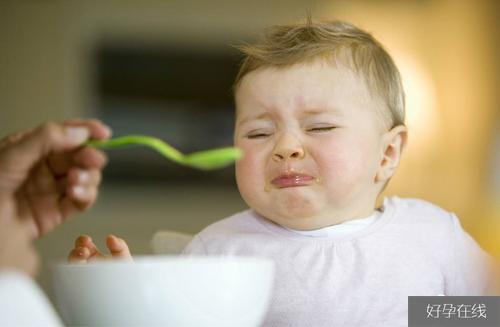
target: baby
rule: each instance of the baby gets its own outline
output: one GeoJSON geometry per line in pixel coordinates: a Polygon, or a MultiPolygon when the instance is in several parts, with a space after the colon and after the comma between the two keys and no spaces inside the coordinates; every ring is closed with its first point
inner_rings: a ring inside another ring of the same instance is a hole
{"type": "MultiPolygon", "coordinates": [[[[418,199],[384,198],[382,207],[376,208],[377,198],[397,169],[407,145],[408,131],[404,124],[405,112],[404,94],[399,73],[390,56],[371,35],[349,24],[340,21],[314,22],[309,19],[305,22],[271,27],[257,44],[240,48],[247,55],[235,82],[236,120],[234,142],[246,155],[236,163],[236,179],[240,193],[250,209],[215,223],[201,231],[185,249],[183,255],[238,256],[257,256],[272,259],[276,265],[275,288],[264,326],[385,326],[408,325],[408,296],[467,295],[487,295],[491,287],[492,259],[462,228],[456,216],[430,203],[418,199]]],[[[80,237],[69,259],[87,259],[94,254],[102,256],[88,237],[80,237]]],[[[122,240],[110,236],[108,240],[113,253],[128,256],[128,249],[122,240]]]]}

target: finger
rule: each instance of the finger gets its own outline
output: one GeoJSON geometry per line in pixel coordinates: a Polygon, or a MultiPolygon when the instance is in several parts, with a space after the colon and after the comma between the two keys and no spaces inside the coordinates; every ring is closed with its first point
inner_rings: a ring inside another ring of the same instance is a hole
{"type": "Polygon", "coordinates": [[[86,261],[90,256],[90,252],[88,248],[84,247],[78,247],[69,252],[68,261],[70,263],[80,263],[86,261]]]}
{"type": "Polygon", "coordinates": [[[60,204],[60,208],[64,221],[70,218],[76,214],[80,213],[87,210],[91,208],[95,202],[98,196],[98,187],[89,187],[77,185],[75,186],[71,186],[67,188],[66,195],[61,199],[60,204]]]}
{"type": "MultiPolygon", "coordinates": [[[[65,195],[59,197],[59,203],[58,207],[60,211],[61,221],[66,221],[75,215],[90,209],[97,200],[99,192],[98,185],[82,185],[69,183],[67,178],[58,181],[58,190],[65,195]]],[[[95,182],[100,181],[101,177],[94,181],[95,182]]]]}
{"type": "Polygon", "coordinates": [[[112,129],[99,120],[95,119],[84,119],[74,118],[67,120],[61,121],[60,124],[67,126],[85,126],[89,128],[90,132],[90,139],[106,139],[112,137],[112,129]]]}
{"type": "Polygon", "coordinates": [[[94,147],[85,147],[76,152],[71,159],[74,163],[84,168],[95,168],[99,169],[104,167],[108,163],[108,158],[106,154],[101,150],[94,147]]]}
{"type": "Polygon", "coordinates": [[[124,259],[131,260],[132,258],[128,247],[126,243],[123,239],[116,237],[112,235],[109,235],[106,240],[107,247],[108,247],[110,251],[113,258],[124,259]]]}
{"type": "Polygon", "coordinates": [[[96,257],[101,258],[105,258],[105,256],[97,247],[93,242],[91,237],[86,235],[80,235],[75,241],[75,249],[80,248],[86,248],[88,251],[88,258],[96,257]]]}
{"type": "Polygon", "coordinates": [[[99,191],[98,188],[102,180],[102,174],[100,170],[89,170],[74,168],[69,172],[67,177],[57,181],[57,188],[60,193],[65,195],[60,200],[60,208],[64,222],[75,214],[90,209],[97,199],[99,191]]]}
{"type": "Polygon", "coordinates": [[[84,168],[102,168],[107,164],[108,158],[104,151],[94,147],[82,147],[84,148],[54,154],[48,157],[48,163],[52,172],[57,176],[65,175],[71,167],[80,166],[84,168]]]}
{"type": "Polygon", "coordinates": [[[96,169],[89,169],[91,170],[76,168],[72,168],[68,173],[67,180],[66,182],[68,186],[78,186],[76,185],[87,187],[94,187],[99,185],[102,179],[102,174],[100,170],[96,169]]]}
{"type": "Polygon", "coordinates": [[[80,235],[75,241],[75,248],[80,247],[88,247],[93,244],[92,239],[90,236],[84,235],[80,235]]]}

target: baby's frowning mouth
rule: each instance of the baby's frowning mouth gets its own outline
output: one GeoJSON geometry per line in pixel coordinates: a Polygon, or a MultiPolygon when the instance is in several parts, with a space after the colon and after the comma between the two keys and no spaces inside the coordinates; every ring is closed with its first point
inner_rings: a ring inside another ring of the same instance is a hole
{"type": "Polygon", "coordinates": [[[304,186],[310,184],[312,180],[314,182],[315,178],[311,176],[304,174],[293,173],[289,174],[284,174],[277,177],[272,180],[271,183],[275,186],[279,188],[293,187],[300,186],[304,186]]]}

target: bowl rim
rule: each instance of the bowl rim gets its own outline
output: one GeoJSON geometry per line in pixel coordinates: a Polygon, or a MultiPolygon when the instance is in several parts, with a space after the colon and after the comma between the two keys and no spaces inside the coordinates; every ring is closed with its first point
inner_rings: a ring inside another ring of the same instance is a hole
{"type": "Polygon", "coordinates": [[[85,263],[69,263],[65,260],[61,260],[53,262],[49,265],[53,268],[60,269],[77,269],[85,267],[89,268],[107,266],[105,267],[116,266],[122,267],[127,266],[146,266],[158,264],[174,264],[178,265],[195,263],[206,265],[234,264],[243,265],[270,265],[274,266],[274,261],[268,258],[260,257],[238,256],[190,256],[166,255],[137,255],[133,257],[133,261],[116,259],[107,259],[85,263]]]}

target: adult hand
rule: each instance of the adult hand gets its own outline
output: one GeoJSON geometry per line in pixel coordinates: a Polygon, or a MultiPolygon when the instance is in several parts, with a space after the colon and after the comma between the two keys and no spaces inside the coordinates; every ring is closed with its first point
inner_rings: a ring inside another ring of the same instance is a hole
{"type": "Polygon", "coordinates": [[[69,120],[59,123],[50,122],[43,124],[37,128],[16,133],[7,137],[0,141],[0,207],[0,220],[12,217],[21,223],[30,240],[40,237],[53,229],[64,221],[81,212],[90,208],[96,200],[101,179],[101,171],[107,161],[105,154],[97,148],[81,146],[87,139],[105,139],[110,137],[111,131],[108,127],[96,120],[69,120]]]}
{"type": "MultiPolygon", "coordinates": [[[[9,269],[21,270],[29,275],[34,276],[37,269],[39,260],[28,234],[22,224],[15,217],[2,215],[0,218],[0,270],[9,269]]],[[[3,199],[0,203],[0,210],[4,211],[5,205],[10,205],[3,199]]]]}

